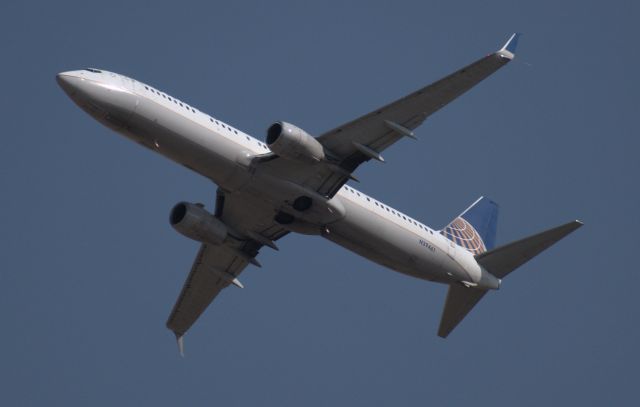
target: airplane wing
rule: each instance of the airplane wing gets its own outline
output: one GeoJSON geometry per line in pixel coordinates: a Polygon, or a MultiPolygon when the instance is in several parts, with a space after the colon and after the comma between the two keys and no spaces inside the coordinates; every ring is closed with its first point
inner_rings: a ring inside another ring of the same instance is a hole
{"type": "Polygon", "coordinates": [[[182,337],[223,289],[232,284],[240,288],[244,288],[238,277],[248,264],[261,265],[254,259],[261,247],[265,245],[277,249],[274,242],[288,233],[273,221],[273,212],[268,208],[256,205],[254,201],[232,194],[225,194],[219,191],[217,198],[215,214],[229,227],[231,238],[228,244],[218,246],[205,243],[202,244],[178,298],[165,325],[176,335],[182,355],[183,351],[182,337]]]}
{"type": "Polygon", "coordinates": [[[180,352],[183,353],[182,344],[182,337],[220,292],[235,281],[237,286],[242,287],[237,278],[249,262],[220,246],[215,246],[207,244],[202,244],[185,283],[168,319],[167,326],[175,334],[180,346],[180,352]]]}
{"type": "Polygon", "coordinates": [[[423,123],[425,119],[473,87],[513,59],[519,34],[512,35],[504,47],[437,81],[402,98],[321,135],[317,139],[331,154],[335,160],[331,164],[321,163],[310,165],[301,164],[279,158],[273,154],[262,159],[260,165],[265,166],[268,170],[328,197],[332,197],[351,176],[352,172],[362,163],[372,159],[384,161],[380,153],[403,137],[415,138],[413,130],[423,123]]]}

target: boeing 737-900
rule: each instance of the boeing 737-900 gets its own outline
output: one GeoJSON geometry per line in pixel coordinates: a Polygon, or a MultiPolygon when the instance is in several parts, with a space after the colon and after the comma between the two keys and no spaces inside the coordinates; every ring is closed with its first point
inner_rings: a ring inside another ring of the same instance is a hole
{"type": "Polygon", "coordinates": [[[488,291],[498,289],[505,276],[582,225],[578,220],[496,248],[497,204],[482,196],[441,230],[435,230],[346,184],[357,181],[353,173],[362,164],[371,160],[384,161],[381,152],[403,138],[415,138],[414,131],[428,117],[496,71],[514,58],[519,34],[514,34],[502,48],[441,79],[402,98],[316,137],[289,123],[280,120],[267,128],[265,143],[149,85],[119,74],[92,68],[57,74],[58,84],[75,103],[102,124],[211,180],[218,186],[213,214],[197,203],[180,202],[171,210],[169,222],[178,232],[200,243],[200,248],[190,272],[167,321],[167,326],[176,336],[182,353],[182,338],[222,289],[232,285],[243,288],[238,276],[249,264],[261,266],[256,258],[262,247],[278,250],[275,242],[291,232],[321,236],[374,262],[406,275],[448,285],[448,291],[438,332],[439,336],[446,337],[488,291]]]}

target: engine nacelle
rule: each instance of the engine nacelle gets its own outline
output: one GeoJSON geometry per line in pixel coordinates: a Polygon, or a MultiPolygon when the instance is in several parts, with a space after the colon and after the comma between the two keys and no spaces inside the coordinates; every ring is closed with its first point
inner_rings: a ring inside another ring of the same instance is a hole
{"type": "Polygon", "coordinates": [[[284,158],[292,160],[313,163],[324,160],[325,154],[323,146],[313,137],[301,129],[291,124],[284,122],[277,122],[268,127],[266,141],[268,146],[272,152],[284,158]]]}
{"type": "Polygon", "coordinates": [[[186,202],[180,202],[171,210],[170,217],[170,223],[174,229],[183,235],[191,239],[201,242],[215,245],[219,245],[223,243],[227,237],[228,230],[225,224],[203,208],[201,206],[186,202]]]}

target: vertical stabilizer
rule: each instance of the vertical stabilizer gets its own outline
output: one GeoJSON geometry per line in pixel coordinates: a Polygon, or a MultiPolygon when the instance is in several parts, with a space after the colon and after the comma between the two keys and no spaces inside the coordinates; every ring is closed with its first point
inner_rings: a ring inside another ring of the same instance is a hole
{"type": "Polygon", "coordinates": [[[498,205],[493,201],[485,197],[481,197],[448,225],[439,232],[455,243],[471,252],[475,255],[482,253],[495,247],[496,233],[497,229],[498,205]]]}

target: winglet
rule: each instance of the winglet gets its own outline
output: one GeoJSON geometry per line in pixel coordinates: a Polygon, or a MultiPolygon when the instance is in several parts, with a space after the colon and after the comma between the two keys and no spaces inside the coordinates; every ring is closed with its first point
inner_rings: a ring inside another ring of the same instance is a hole
{"type": "Polygon", "coordinates": [[[183,335],[179,335],[178,333],[175,333],[178,346],[181,357],[184,357],[184,344],[183,335]]]}
{"type": "Polygon", "coordinates": [[[514,33],[509,39],[506,43],[497,53],[499,55],[503,57],[508,59],[512,59],[515,57],[515,53],[517,46],[519,38],[521,35],[521,33],[514,33]]]}

